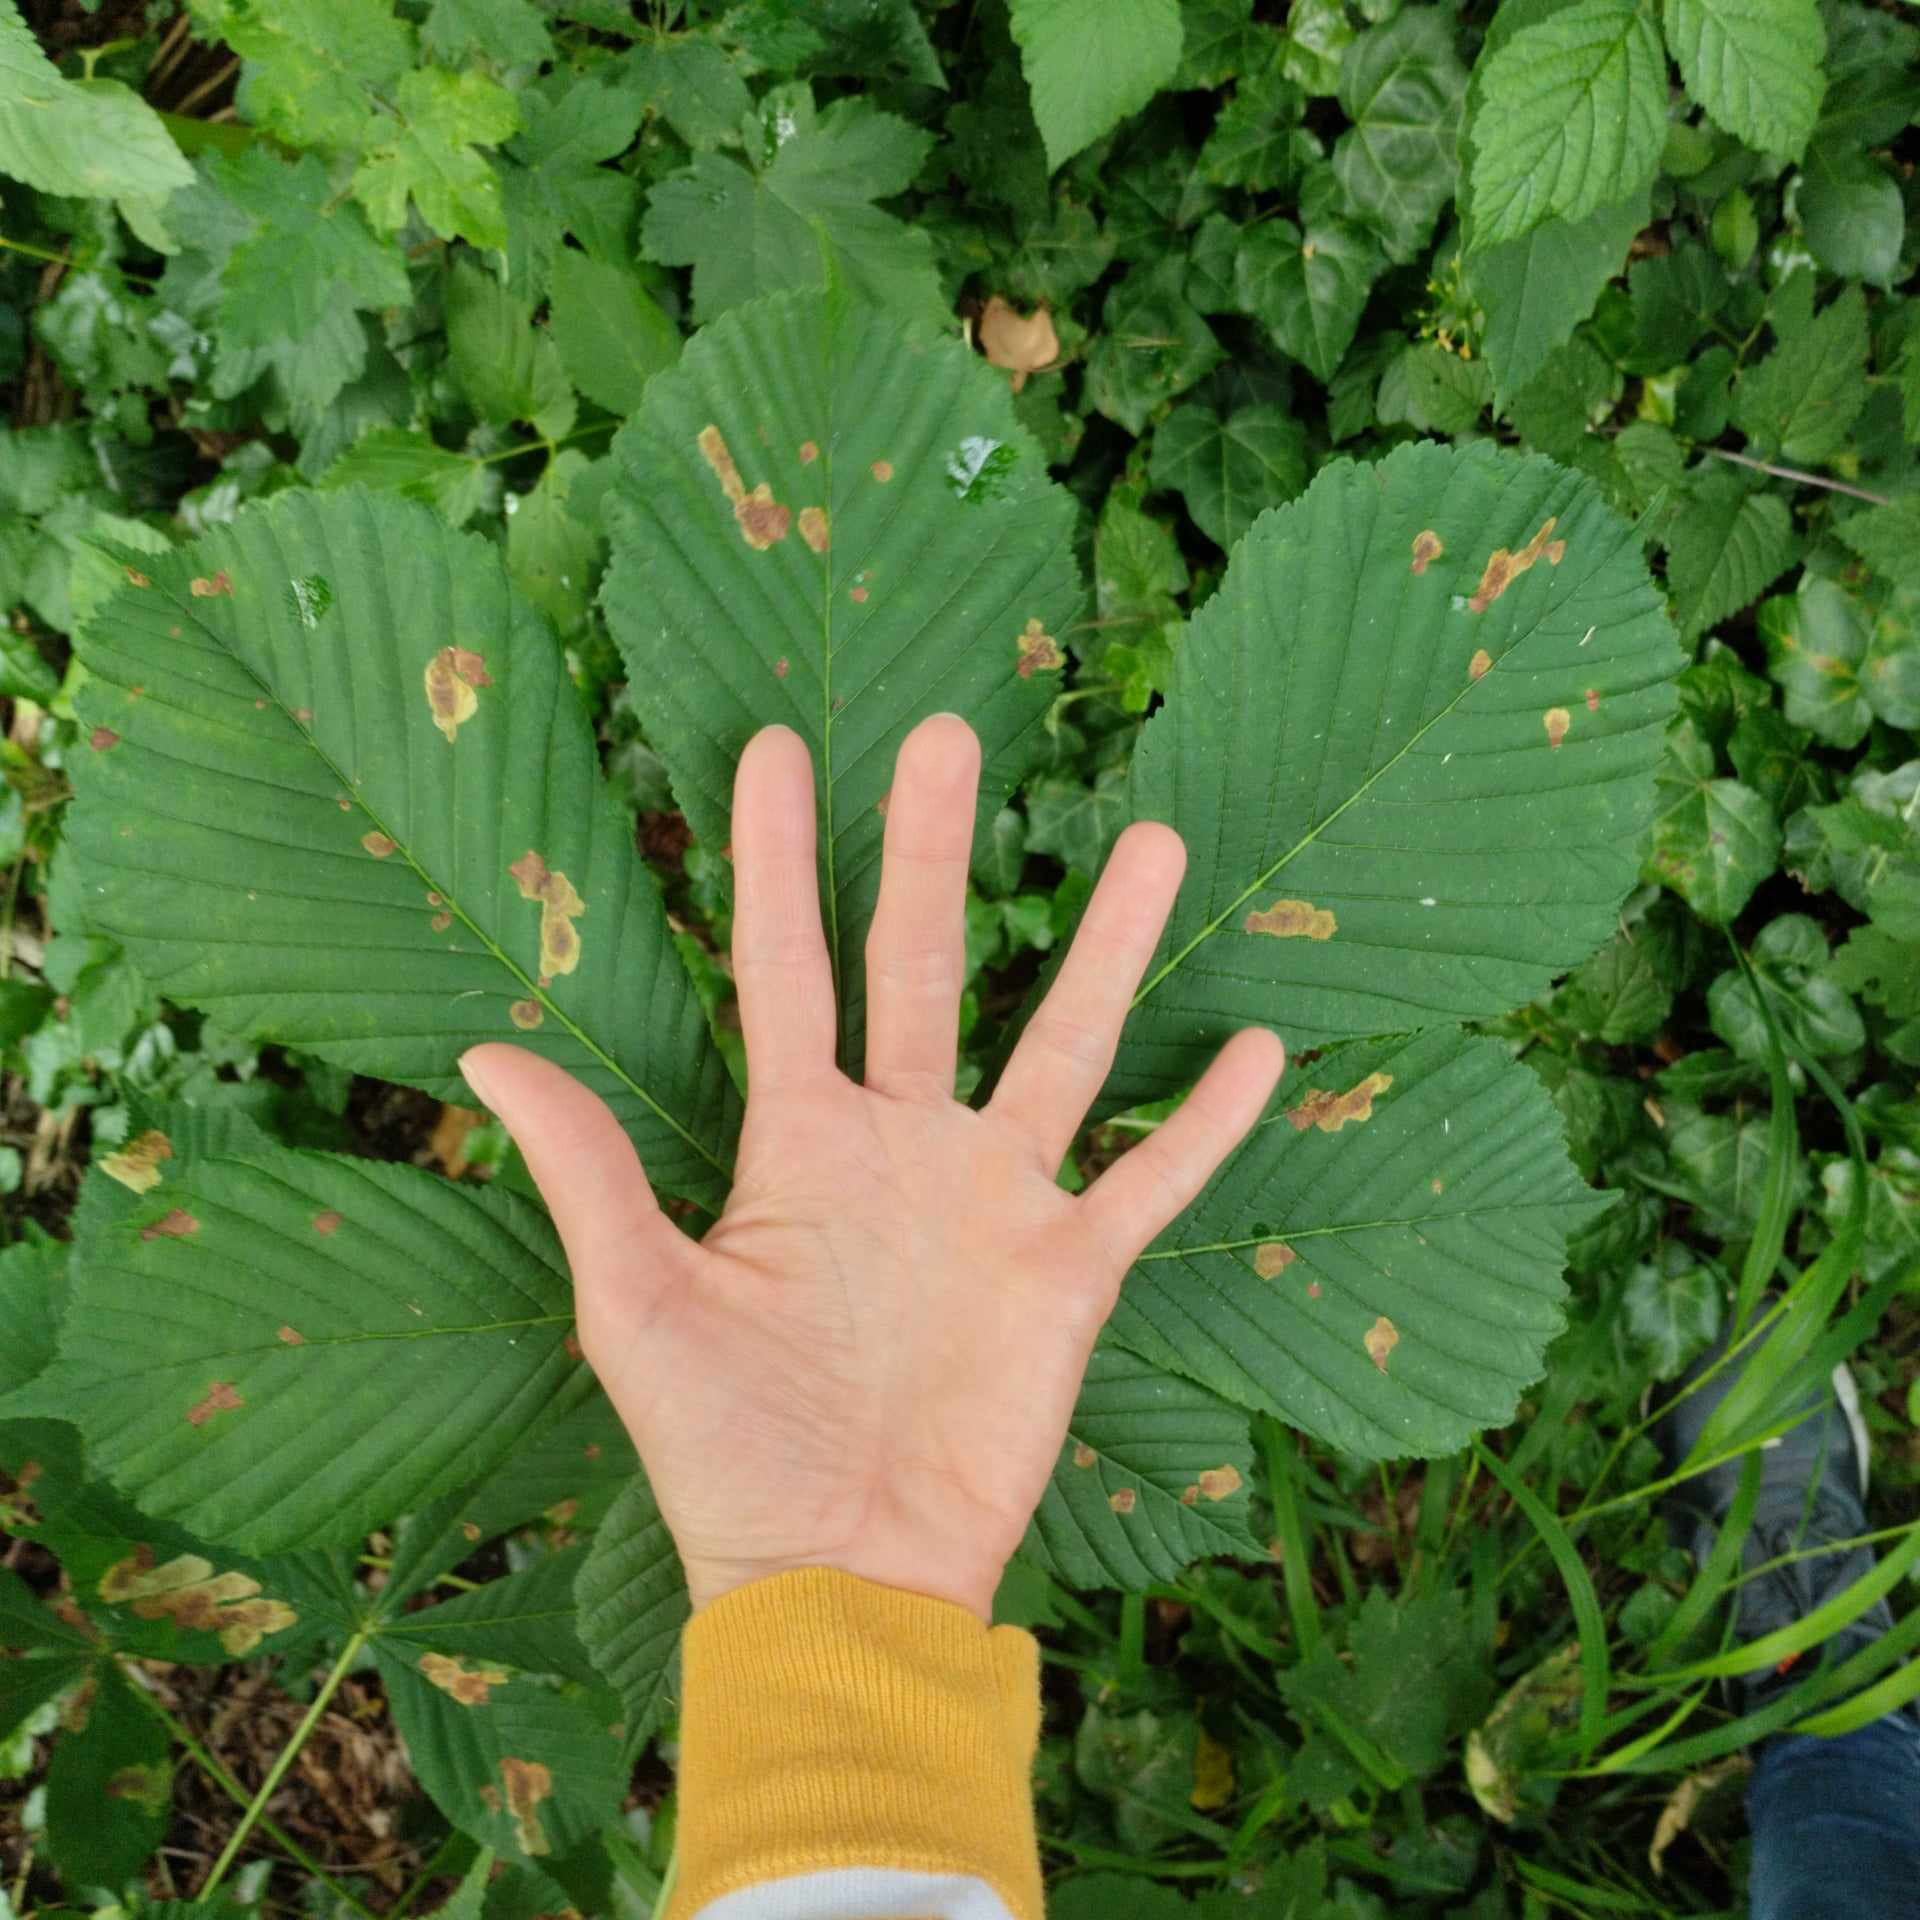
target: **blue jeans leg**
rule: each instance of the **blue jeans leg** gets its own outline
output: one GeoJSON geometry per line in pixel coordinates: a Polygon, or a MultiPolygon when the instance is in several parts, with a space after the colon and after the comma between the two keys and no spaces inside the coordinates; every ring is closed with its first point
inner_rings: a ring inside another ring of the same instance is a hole
{"type": "Polygon", "coordinates": [[[1753,1839],[1750,1891],[1752,1920],[1913,1920],[1920,1915],[1920,1723],[1903,1713],[1885,1718],[1838,1737],[1782,1736],[1762,1744],[1746,1801],[1753,1839]]]}

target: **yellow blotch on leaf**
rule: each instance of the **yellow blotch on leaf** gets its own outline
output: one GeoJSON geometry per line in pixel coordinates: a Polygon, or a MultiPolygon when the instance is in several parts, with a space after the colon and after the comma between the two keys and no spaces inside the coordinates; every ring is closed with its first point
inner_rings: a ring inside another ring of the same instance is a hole
{"type": "Polygon", "coordinates": [[[1550,748],[1560,747],[1570,727],[1571,717],[1567,708],[1555,707],[1547,710],[1542,717],[1550,748]]]}
{"type": "Polygon", "coordinates": [[[1412,544],[1412,558],[1410,570],[1416,576],[1424,574],[1431,562],[1444,553],[1444,547],[1437,533],[1429,529],[1417,533],[1412,544]]]}
{"type": "Polygon", "coordinates": [[[102,1169],[108,1176],[137,1193],[149,1192],[161,1180],[159,1162],[172,1157],[173,1149],[165,1132],[150,1128],[119,1150],[103,1157],[100,1163],[102,1169]]]}
{"type": "Polygon", "coordinates": [[[1485,676],[1492,668],[1494,662],[1485,648],[1476,650],[1469,663],[1469,675],[1471,680],[1476,681],[1485,676]]]}
{"type": "Polygon", "coordinates": [[[750,492],[744,487],[734,458],[717,426],[709,423],[697,436],[697,446],[721,485],[747,546],[762,552],[787,536],[792,518],[790,510],[774,500],[770,485],[763,481],[750,492]]]}
{"type": "Polygon", "coordinates": [[[1202,1726],[1197,1732],[1193,1766],[1195,1783],[1190,1795],[1190,1804],[1198,1811],[1211,1812],[1230,1805],[1236,1796],[1234,1765],[1232,1751],[1214,1737],[1202,1726]]]}
{"type": "Polygon", "coordinates": [[[541,910],[540,935],[540,974],[550,976],[574,972],[580,955],[580,936],[572,921],[585,911],[585,905],[563,872],[550,871],[542,855],[530,848],[507,869],[516,882],[524,899],[539,903],[541,910]]]}
{"type": "Polygon", "coordinates": [[[1253,1262],[1256,1273],[1264,1278],[1275,1278],[1294,1262],[1297,1256],[1291,1247],[1279,1242],[1268,1242],[1256,1248],[1253,1262]]]}
{"type": "Polygon", "coordinates": [[[1136,1488],[1124,1487],[1113,1492],[1109,1497],[1110,1508],[1117,1514],[1122,1515],[1130,1514],[1136,1506],[1138,1497],[1136,1488]]]}
{"type": "Polygon", "coordinates": [[[507,1670],[484,1664],[468,1667],[460,1657],[428,1652],[420,1661],[419,1672],[462,1706],[473,1707],[487,1704],[492,1686],[508,1683],[512,1676],[507,1670]]]}
{"type": "Polygon", "coordinates": [[[880,484],[889,484],[894,476],[894,468],[890,461],[883,459],[872,462],[870,469],[873,479],[880,484]]]}
{"type": "Polygon", "coordinates": [[[527,999],[510,1003],[509,1018],[515,1027],[524,1031],[535,1031],[543,1022],[545,1012],[537,1000],[527,999]]]}
{"type": "Polygon", "coordinates": [[[828,518],[824,510],[817,506],[809,506],[802,509],[798,517],[799,532],[806,545],[817,554],[827,552],[830,542],[828,518]]]}
{"type": "Polygon", "coordinates": [[[108,1605],[128,1605],[136,1617],[150,1622],[170,1618],[182,1631],[216,1632],[224,1650],[236,1657],[251,1652],[263,1638],[298,1623],[297,1611],[277,1600],[260,1598],[261,1583],[238,1571],[216,1574],[211,1563],[198,1555],[182,1555],[156,1567],[152,1548],[143,1544],[134,1554],[110,1567],[98,1583],[99,1597],[108,1605]]]}
{"type": "Polygon", "coordinates": [[[361,837],[361,844],[366,851],[375,858],[383,859],[391,855],[396,849],[397,842],[379,830],[370,830],[361,837]]]}
{"type": "Polygon", "coordinates": [[[1331,910],[1316,907],[1310,902],[1294,899],[1280,899],[1264,910],[1249,912],[1243,922],[1244,931],[1250,934],[1262,934],[1280,938],[1303,937],[1316,941],[1328,940],[1337,930],[1337,918],[1331,910]]]}
{"type": "Polygon", "coordinates": [[[533,1857],[550,1852],[550,1847],[537,1812],[538,1805],[552,1794],[552,1774],[546,1765],[505,1755],[500,1763],[507,1808],[522,1850],[533,1857]]]}
{"type": "Polygon", "coordinates": [[[1375,1071],[1344,1094],[1321,1089],[1310,1089],[1300,1104],[1287,1110],[1287,1118],[1298,1132],[1314,1126],[1326,1133],[1337,1132],[1350,1122],[1359,1123],[1371,1118],[1373,1100],[1392,1085],[1392,1076],[1375,1071]]]}
{"type": "Polygon", "coordinates": [[[1211,1501],[1218,1502],[1231,1496],[1242,1484],[1241,1474],[1230,1463],[1216,1468],[1203,1470],[1197,1477],[1201,1495],[1211,1501]]]}
{"type": "Polygon", "coordinates": [[[427,662],[422,676],[432,721],[450,744],[456,740],[459,725],[472,718],[477,709],[477,689],[493,685],[480,653],[450,645],[441,647],[427,662]]]}
{"type": "Polygon", "coordinates": [[[1381,1314],[1363,1337],[1363,1345],[1376,1368],[1383,1374],[1387,1372],[1389,1356],[1399,1342],[1400,1334],[1389,1317],[1381,1314]]]}
{"type": "Polygon", "coordinates": [[[1095,1450],[1083,1441],[1075,1444],[1073,1462],[1076,1468],[1087,1469],[1096,1465],[1097,1456],[1095,1450]]]}
{"type": "Polygon", "coordinates": [[[1525,547],[1516,553],[1504,548],[1497,549],[1490,556],[1478,587],[1467,603],[1472,612],[1482,613],[1503,594],[1512,581],[1531,569],[1543,555],[1551,565],[1557,566],[1565,555],[1565,540],[1548,542],[1557,519],[1549,516],[1525,547]]]}
{"type": "Polygon", "coordinates": [[[190,582],[190,593],[195,597],[213,597],[221,595],[232,597],[233,587],[227,571],[222,569],[209,576],[193,578],[190,582]]]}
{"type": "Polygon", "coordinates": [[[1016,672],[1022,679],[1030,679],[1036,671],[1053,671],[1064,667],[1065,657],[1056,640],[1046,630],[1038,617],[1030,617],[1023,630],[1016,638],[1018,657],[1016,672]]]}

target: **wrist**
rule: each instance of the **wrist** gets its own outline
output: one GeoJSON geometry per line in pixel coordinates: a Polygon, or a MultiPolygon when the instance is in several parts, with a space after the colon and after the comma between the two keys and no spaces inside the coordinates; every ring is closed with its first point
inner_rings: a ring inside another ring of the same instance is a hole
{"type": "Polygon", "coordinates": [[[908,1578],[897,1571],[883,1572],[849,1559],[824,1556],[818,1559],[801,1559],[733,1568],[689,1567],[685,1569],[692,1610],[695,1615],[735,1589],[789,1572],[817,1569],[839,1572],[962,1607],[987,1626],[991,1626],[993,1601],[998,1582],[991,1586],[954,1577],[908,1578]]]}

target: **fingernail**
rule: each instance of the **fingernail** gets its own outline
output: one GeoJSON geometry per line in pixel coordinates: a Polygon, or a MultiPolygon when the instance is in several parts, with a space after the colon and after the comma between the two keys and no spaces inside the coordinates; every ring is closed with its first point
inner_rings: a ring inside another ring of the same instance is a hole
{"type": "Polygon", "coordinates": [[[458,1065],[463,1078],[482,1106],[490,1111],[496,1110],[485,1072],[473,1060],[473,1050],[459,1057],[458,1065]]]}

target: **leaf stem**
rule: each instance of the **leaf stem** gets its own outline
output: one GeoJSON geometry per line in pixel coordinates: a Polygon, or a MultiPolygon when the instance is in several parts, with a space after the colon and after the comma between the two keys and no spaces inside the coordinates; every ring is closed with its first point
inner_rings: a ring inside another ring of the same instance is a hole
{"type": "Polygon", "coordinates": [[[1880,506],[1891,505],[1888,497],[1799,469],[1760,460],[1747,455],[1720,448],[1704,448],[1704,452],[1726,461],[1742,465],[1772,476],[1830,490],[1880,506]]]}
{"type": "Polygon", "coordinates": [[[355,1659],[367,1643],[368,1631],[363,1626],[352,1634],[303,1717],[244,1812],[197,1895],[197,1903],[205,1904],[221,1884],[254,1824],[262,1818],[266,1804],[312,1732],[355,1659]]]}
{"type": "Polygon", "coordinates": [[[662,1880],[660,1893],[653,1912],[652,1920],[663,1920],[668,1908],[677,1878],[678,1851],[677,1838],[662,1880]]]}
{"type": "MultiPolygon", "coordinates": [[[[194,1737],[189,1729],[130,1673],[129,1682],[132,1693],[168,1728],[171,1737],[215,1784],[239,1806],[247,1805],[247,1793],[194,1737]]],[[[262,1829],[290,1858],[330,1894],[367,1920],[380,1920],[367,1905],[334,1879],[296,1842],[263,1812],[257,1821],[262,1829]]]]}

